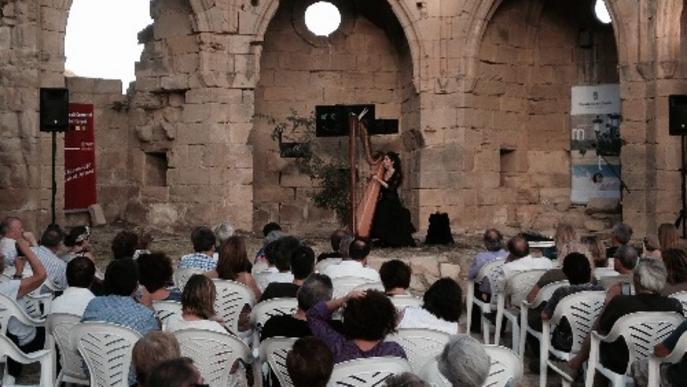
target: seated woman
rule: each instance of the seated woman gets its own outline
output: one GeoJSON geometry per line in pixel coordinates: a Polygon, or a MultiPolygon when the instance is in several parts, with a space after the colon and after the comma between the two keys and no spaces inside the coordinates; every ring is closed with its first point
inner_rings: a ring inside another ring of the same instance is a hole
{"type": "Polygon", "coordinates": [[[234,281],[245,285],[252,290],[257,300],[261,297],[261,292],[257,285],[255,280],[251,273],[252,266],[247,257],[245,239],[239,236],[231,236],[220,246],[219,257],[216,270],[204,274],[210,278],[215,278],[234,281]]]}
{"type": "Polygon", "coordinates": [[[667,270],[667,282],[661,293],[662,295],[667,296],[680,291],[687,291],[687,252],[680,248],[669,248],[669,249],[662,251],[662,258],[667,270]]]}
{"type": "Polygon", "coordinates": [[[322,340],[333,353],[335,363],[361,358],[385,356],[392,356],[406,358],[405,350],[396,342],[385,342],[384,338],[395,331],[397,314],[395,308],[386,295],[378,291],[369,290],[365,292],[353,291],[344,297],[326,302],[320,302],[306,312],[308,324],[314,336],[322,340]],[[331,319],[332,313],[345,305],[343,315],[344,329],[347,335],[343,335],[332,328],[327,321],[331,319]]]}
{"type": "Polygon", "coordinates": [[[163,328],[164,331],[173,332],[184,329],[193,328],[208,330],[223,333],[227,333],[226,329],[218,318],[214,309],[214,304],[216,297],[216,291],[215,286],[211,279],[201,274],[197,274],[190,277],[184,289],[181,300],[182,306],[182,314],[169,317],[165,322],[163,328]]]}
{"type": "Polygon", "coordinates": [[[424,294],[422,307],[409,307],[403,310],[400,322],[397,328],[423,328],[441,331],[453,335],[458,333],[458,323],[462,310],[462,291],[458,284],[451,278],[443,278],[436,281],[424,294]]]}
{"type": "Polygon", "coordinates": [[[152,305],[152,301],[181,301],[182,295],[177,288],[169,287],[172,283],[173,266],[170,258],[163,253],[151,253],[149,254],[141,254],[137,260],[140,278],[139,281],[145,290],[142,295],[141,302],[146,305],[152,305]]]}

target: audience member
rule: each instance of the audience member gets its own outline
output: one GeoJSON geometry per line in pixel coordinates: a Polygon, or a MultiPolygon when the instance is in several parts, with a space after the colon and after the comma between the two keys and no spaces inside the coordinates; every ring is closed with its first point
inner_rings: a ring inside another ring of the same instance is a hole
{"type": "Polygon", "coordinates": [[[613,245],[606,250],[606,257],[614,257],[616,251],[619,247],[623,245],[627,245],[631,239],[633,232],[632,228],[628,225],[623,223],[618,223],[612,228],[611,244],[613,245]]]}
{"type": "Polygon", "coordinates": [[[633,247],[626,245],[621,245],[615,250],[614,257],[614,270],[620,275],[603,277],[597,282],[610,291],[615,287],[614,291],[624,294],[629,294],[629,286],[633,280],[633,271],[639,259],[638,253],[633,247]],[[621,289],[623,286],[625,289],[621,289]]]}
{"type": "Polygon", "coordinates": [[[288,373],[295,387],[325,387],[331,376],[333,369],[334,361],[332,353],[328,347],[320,340],[314,337],[305,337],[299,339],[295,342],[291,351],[287,354],[286,363],[288,373]]]}
{"type": "Polygon", "coordinates": [[[111,250],[113,255],[113,259],[133,259],[139,243],[138,236],[135,232],[124,230],[116,234],[111,244],[111,250]]]}
{"type": "Polygon", "coordinates": [[[396,296],[409,296],[408,289],[410,285],[412,273],[411,267],[402,261],[397,259],[393,259],[383,263],[380,268],[379,273],[386,295],[391,297],[396,296]]]}
{"type": "Polygon", "coordinates": [[[451,338],[444,348],[442,352],[437,358],[437,367],[440,373],[449,380],[453,387],[482,387],[488,376],[491,363],[490,358],[484,349],[481,343],[469,336],[465,335],[456,335],[451,338]]]}
{"type": "Polygon", "coordinates": [[[341,258],[340,245],[341,247],[341,240],[348,234],[347,230],[343,229],[338,229],[331,234],[330,238],[330,242],[332,250],[331,252],[325,252],[318,255],[317,260],[318,262],[324,259],[333,258],[341,258]]]}
{"type": "Polygon", "coordinates": [[[341,258],[346,259],[350,258],[350,249],[351,243],[355,240],[355,236],[352,235],[348,233],[341,239],[339,250],[341,254],[341,258]]]}
{"type": "Polygon", "coordinates": [[[583,254],[588,257],[589,255],[585,245],[581,243],[573,226],[567,223],[559,223],[556,229],[556,232],[554,236],[556,251],[556,255],[557,259],[556,266],[561,268],[564,259],[567,255],[573,252],[578,252],[583,254]]]}
{"type": "Polygon", "coordinates": [[[313,250],[307,246],[299,246],[292,254],[290,259],[291,267],[291,272],[294,278],[291,283],[279,282],[271,282],[266,288],[259,301],[265,301],[274,298],[291,298],[296,297],[298,290],[308,276],[313,273],[315,260],[313,250]]]}
{"type": "Polygon", "coordinates": [[[0,225],[0,234],[2,234],[2,239],[0,239],[0,252],[5,258],[5,265],[10,266],[14,266],[15,259],[18,255],[18,251],[16,242],[22,239],[26,240],[30,246],[37,246],[34,236],[24,231],[22,219],[11,216],[4,219],[0,225]]]}
{"type": "Polygon", "coordinates": [[[159,324],[152,310],[136,302],[132,296],[138,287],[138,269],[135,262],[131,259],[112,260],[107,267],[105,275],[105,290],[108,295],[95,297],[87,306],[82,317],[82,321],[102,321],[129,327],[143,335],[151,331],[159,330],[159,324]]]}
{"type": "Polygon", "coordinates": [[[149,249],[151,243],[153,239],[152,235],[149,231],[142,227],[136,227],[134,230],[137,235],[137,239],[136,250],[134,251],[133,258],[135,261],[139,256],[143,254],[150,254],[151,252],[149,249]]]}
{"type": "Polygon", "coordinates": [[[153,368],[165,361],[176,359],[181,357],[179,343],[172,334],[158,331],[153,331],[148,333],[136,342],[133,348],[132,355],[132,364],[135,371],[138,383],[138,387],[145,387],[149,376],[153,368]]]}
{"type": "Polygon", "coordinates": [[[675,225],[671,223],[662,223],[658,228],[658,238],[661,251],[666,250],[672,248],[677,248],[680,243],[680,239],[678,231],[675,225]]]}
{"type": "Polygon", "coordinates": [[[85,310],[90,301],[95,297],[90,289],[95,277],[95,264],[88,258],[83,256],[74,258],[67,264],[66,273],[66,278],[68,286],[61,295],[54,299],[51,306],[51,313],[66,313],[80,316],[83,316],[85,310]]]}
{"type": "MultiPolygon", "coordinates": [[[[303,337],[313,335],[307,321],[307,311],[316,304],[322,302],[326,302],[331,300],[333,291],[331,279],[326,276],[321,274],[314,273],[307,277],[297,293],[298,310],[292,315],[279,315],[271,317],[265,324],[261,332],[261,340],[272,337],[303,337]]],[[[343,332],[343,327],[340,321],[333,320],[328,322],[336,331],[343,332]]]]}
{"type": "Polygon", "coordinates": [[[591,236],[586,236],[582,237],[582,242],[586,247],[590,255],[587,257],[592,259],[594,268],[605,268],[608,264],[608,258],[606,255],[605,248],[603,244],[597,236],[593,235],[591,236]]]}
{"type": "Polygon", "coordinates": [[[235,230],[233,226],[230,222],[226,221],[216,226],[214,230],[215,235],[217,239],[219,246],[235,234],[235,230]]]}
{"type": "Polygon", "coordinates": [[[164,253],[159,252],[140,255],[136,261],[140,275],[140,284],[146,289],[143,293],[141,303],[151,306],[153,301],[181,301],[181,294],[180,290],[172,287],[172,277],[174,269],[170,258],[164,253]]]}
{"type": "Polygon", "coordinates": [[[486,251],[481,252],[476,255],[469,269],[468,276],[469,280],[474,280],[482,267],[488,263],[499,259],[503,259],[508,255],[508,251],[505,250],[503,244],[503,235],[497,230],[493,228],[486,230],[483,235],[483,241],[486,251]]]}
{"type": "Polygon", "coordinates": [[[145,387],[197,387],[206,386],[200,373],[194,365],[192,359],[185,357],[164,361],[156,366],[151,370],[145,387]]]}
{"type": "MultiPolygon", "coordinates": [[[[15,240],[18,251],[15,257],[15,261],[27,260],[32,271],[31,277],[18,279],[14,279],[0,283],[0,293],[7,297],[17,301],[21,308],[24,306],[23,299],[26,295],[40,287],[47,277],[45,269],[38,258],[30,248],[30,243],[19,232],[19,235],[11,235],[15,240]]],[[[10,317],[8,323],[6,336],[18,346],[23,352],[28,353],[42,349],[45,341],[45,329],[31,326],[25,325],[14,317],[10,317]]],[[[13,378],[21,375],[22,365],[11,359],[7,359],[7,371],[13,378]]],[[[0,254],[0,272],[4,271],[4,257],[0,254]]],[[[11,224],[19,220],[15,217],[11,224]]]]}
{"type": "Polygon", "coordinates": [[[643,252],[642,257],[644,258],[661,259],[661,252],[659,243],[658,238],[654,235],[646,235],[642,242],[643,252]]]}
{"type": "Polygon", "coordinates": [[[680,248],[670,248],[661,252],[667,271],[667,282],[661,294],[667,296],[680,291],[687,291],[687,252],[680,248]]]}
{"type": "Polygon", "coordinates": [[[516,235],[508,241],[507,245],[509,253],[504,264],[493,273],[493,275],[487,278],[490,282],[493,281],[492,289],[498,292],[504,289],[506,281],[512,276],[517,273],[530,270],[547,270],[551,269],[553,265],[551,260],[545,257],[536,258],[530,255],[529,244],[523,235],[516,235]]]}
{"type": "Polygon", "coordinates": [[[90,228],[87,226],[78,226],[71,229],[70,230],[65,237],[64,244],[68,250],[68,251],[60,257],[67,262],[76,257],[85,256],[94,261],[93,255],[91,251],[90,240],[90,228]]]}
{"type": "Polygon", "coordinates": [[[322,272],[333,280],[342,277],[357,277],[372,282],[380,282],[381,278],[376,270],[367,267],[367,257],[370,251],[370,247],[368,243],[361,239],[354,239],[349,248],[349,252],[350,258],[344,258],[342,262],[329,266],[322,272]]]}
{"type": "Polygon", "coordinates": [[[211,271],[216,269],[217,264],[217,260],[214,256],[216,239],[214,233],[206,227],[202,226],[196,228],[191,235],[194,253],[183,256],[180,261],[178,268],[181,269],[197,269],[205,271],[211,271]]]}
{"type": "Polygon", "coordinates": [[[443,278],[436,281],[424,294],[422,307],[408,307],[403,310],[400,322],[397,328],[426,328],[441,331],[453,335],[458,334],[458,321],[462,312],[462,291],[458,284],[452,278],[443,278]]]}
{"type": "Polygon", "coordinates": [[[427,383],[417,376],[409,372],[405,372],[405,373],[393,375],[387,378],[384,382],[384,387],[430,387],[427,383]]]}
{"type": "Polygon", "coordinates": [[[231,236],[220,247],[219,259],[215,270],[205,273],[210,278],[218,278],[224,280],[229,280],[241,283],[247,286],[254,294],[257,299],[261,296],[261,292],[257,285],[256,281],[251,274],[251,264],[247,257],[246,247],[244,238],[239,236],[231,236]]]}
{"type": "Polygon", "coordinates": [[[208,330],[223,333],[228,332],[220,322],[222,320],[217,317],[214,307],[216,296],[216,289],[212,280],[203,275],[196,274],[191,276],[184,288],[181,301],[182,305],[182,314],[171,316],[165,320],[163,330],[170,332],[190,328],[194,328],[208,330]]]}
{"type": "MultiPolygon", "coordinates": [[[[67,264],[60,258],[57,255],[61,249],[64,235],[62,231],[59,227],[49,227],[42,235],[39,245],[31,248],[41,262],[46,270],[48,278],[56,290],[61,291],[67,287],[66,268],[67,264]]],[[[47,286],[42,286],[42,292],[50,292],[47,286]]]]}
{"type": "Polygon", "coordinates": [[[265,248],[271,243],[279,239],[285,235],[282,230],[279,224],[272,222],[265,224],[262,230],[264,238],[263,243],[261,248],[256,254],[254,263],[257,265],[259,270],[264,269],[267,265],[267,259],[265,253],[265,248]]]}
{"type": "Polygon", "coordinates": [[[394,356],[406,358],[405,350],[396,342],[383,342],[384,338],[395,330],[397,316],[396,309],[388,298],[381,292],[370,290],[366,292],[351,292],[345,297],[325,302],[320,302],[309,309],[306,313],[308,323],[313,335],[321,339],[330,349],[334,356],[335,363],[354,359],[381,356],[394,356]],[[333,312],[344,306],[343,319],[345,335],[338,332],[328,323],[333,312]]]}
{"type": "Polygon", "coordinates": [[[301,244],[299,240],[292,236],[283,236],[274,242],[274,250],[265,255],[268,260],[268,267],[264,270],[256,274],[255,278],[259,288],[264,291],[270,283],[290,283],[295,279],[290,270],[291,268],[290,260],[293,253],[301,244]]]}

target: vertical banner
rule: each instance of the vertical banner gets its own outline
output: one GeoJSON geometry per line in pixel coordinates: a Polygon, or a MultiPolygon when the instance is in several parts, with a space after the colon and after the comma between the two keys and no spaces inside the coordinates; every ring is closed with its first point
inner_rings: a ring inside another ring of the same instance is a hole
{"type": "Polygon", "coordinates": [[[95,158],[94,133],[94,109],[92,104],[85,104],[69,103],[69,129],[65,135],[65,210],[76,209],[85,209],[97,202],[96,193],[95,158]]]}
{"type": "Polygon", "coordinates": [[[575,204],[586,204],[591,198],[620,198],[621,194],[620,171],[620,155],[621,143],[619,129],[621,117],[620,112],[620,97],[618,84],[603,84],[591,86],[573,86],[571,94],[571,170],[571,201],[575,204]]]}

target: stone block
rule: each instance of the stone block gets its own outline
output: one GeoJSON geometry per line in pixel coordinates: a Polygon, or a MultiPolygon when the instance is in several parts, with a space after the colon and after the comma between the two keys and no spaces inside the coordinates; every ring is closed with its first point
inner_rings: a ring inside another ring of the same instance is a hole
{"type": "Polygon", "coordinates": [[[461,267],[460,265],[448,263],[440,263],[440,273],[442,278],[447,277],[458,281],[460,277],[461,267]]]}
{"type": "Polygon", "coordinates": [[[437,261],[436,257],[421,256],[423,257],[414,257],[410,259],[410,263],[411,269],[414,275],[429,275],[435,277],[440,277],[440,272],[439,265],[437,261]]]}
{"type": "Polygon", "coordinates": [[[618,199],[612,198],[591,198],[587,204],[585,209],[585,213],[589,214],[600,213],[617,213],[619,210],[620,203],[618,199]]]}
{"type": "Polygon", "coordinates": [[[584,226],[587,231],[592,232],[596,232],[601,231],[607,229],[611,226],[613,226],[606,220],[598,220],[592,219],[584,222],[584,226]]]}
{"type": "Polygon", "coordinates": [[[88,207],[88,211],[90,220],[92,226],[99,226],[107,224],[107,222],[104,214],[103,209],[100,204],[93,204],[88,207]]]}

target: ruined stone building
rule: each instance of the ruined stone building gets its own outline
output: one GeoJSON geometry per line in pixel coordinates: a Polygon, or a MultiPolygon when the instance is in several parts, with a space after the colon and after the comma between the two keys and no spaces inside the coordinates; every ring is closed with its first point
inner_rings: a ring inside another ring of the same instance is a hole
{"type": "MultiPolygon", "coordinates": [[[[342,14],[341,26],[328,37],[317,37],[304,26],[304,11],[314,0],[151,0],[150,10],[154,23],[138,34],[145,50],[136,66],[136,80],[122,96],[120,82],[64,76],[64,38],[71,0],[2,0],[0,10],[0,214],[20,214],[31,225],[45,225],[50,219],[50,136],[38,130],[38,96],[40,87],[68,87],[71,101],[95,104],[97,194],[107,217],[167,228],[232,221],[238,228],[253,231],[272,219],[304,233],[332,230],[337,224],[335,213],[316,207],[311,198],[319,183],[298,168],[294,159],[280,157],[279,147],[272,137],[274,124],[292,115],[311,116],[316,105],[375,104],[377,117],[399,120],[398,134],[372,136],[372,148],[400,151],[406,175],[401,194],[419,230],[426,230],[428,215],[436,211],[448,212],[455,230],[478,230],[490,225],[549,231],[562,219],[589,231],[604,230],[621,217],[640,233],[655,230],[659,223],[674,221],[681,207],[681,138],[668,135],[668,95],[687,94],[687,14],[683,0],[605,0],[613,22],[604,25],[594,17],[594,0],[330,0],[342,14]],[[571,87],[618,83],[620,92],[621,177],[627,186],[619,206],[604,200],[600,209],[571,202],[571,87]]],[[[313,138],[328,156],[347,153],[347,138],[313,138]]],[[[63,222],[76,215],[62,212],[63,182],[58,180],[58,219],[63,222]]],[[[61,135],[58,152],[58,177],[64,175],[61,135]]]]}

